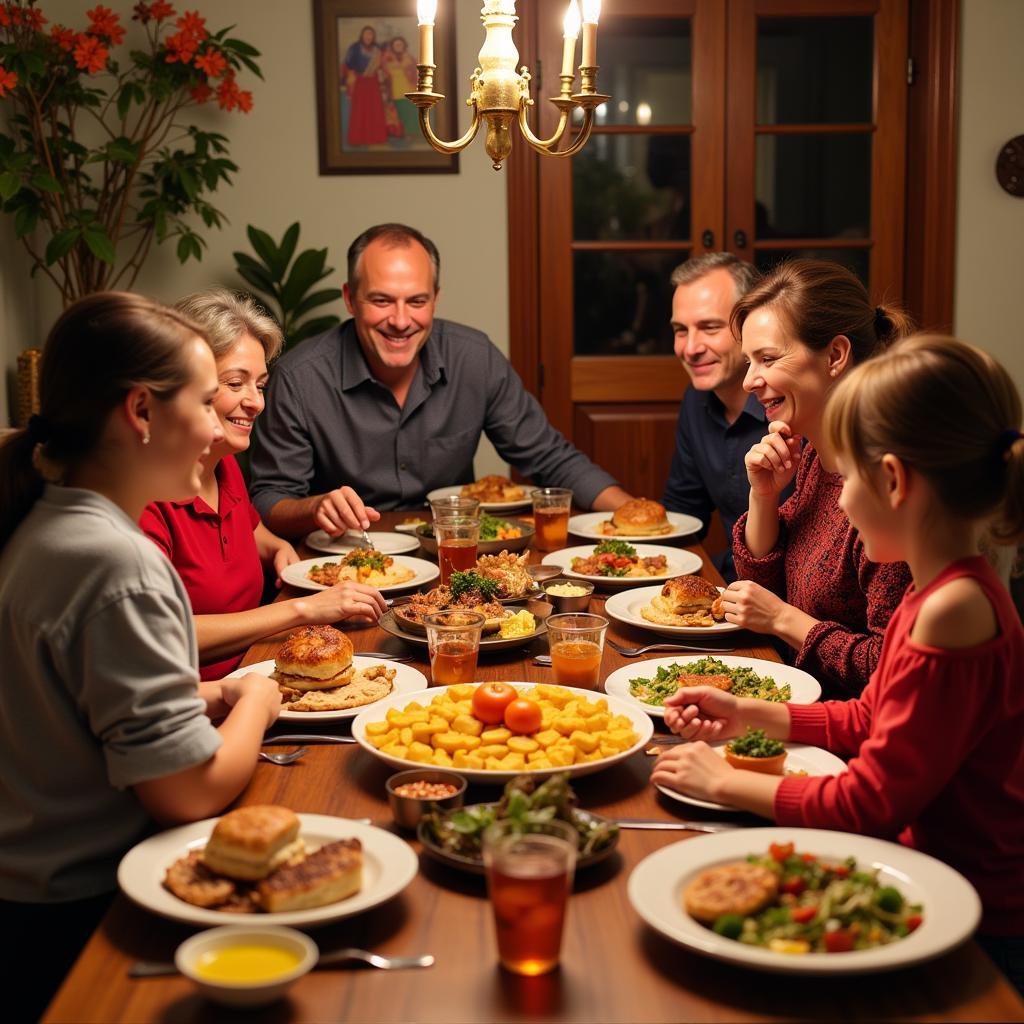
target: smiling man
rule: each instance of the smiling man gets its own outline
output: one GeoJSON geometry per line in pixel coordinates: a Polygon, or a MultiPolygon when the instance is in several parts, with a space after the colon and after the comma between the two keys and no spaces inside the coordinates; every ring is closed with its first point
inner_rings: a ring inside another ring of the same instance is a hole
{"type": "Polygon", "coordinates": [[[487,435],[502,458],[542,486],[570,487],[579,506],[613,511],[630,496],[553,428],[506,359],[482,332],[434,317],[439,288],[440,259],[435,245],[413,227],[386,223],[366,230],[350,247],[344,301],[353,319],[299,345],[274,367],[265,412],[258,422],[252,462],[252,499],[269,529],[291,537],[320,526],[332,534],[369,525],[366,507],[384,510],[422,506],[430,489],[474,480],[473,459],[482,433],[487,435]]]}
{"type": "MultiPolygon", "coordinates": [[[[677,424],[676,445],[663,500],[666,509],[698,516],[706,526],[717,507],[728,538],[735,522],[747,508],[749,488],[743,456],[767,431],[766,415],[759,402],[745,392],[742,385],[746,367],[742,352],[730,328],[730,316],[737,301],[757,282],[758,274],[753,266],[726,252],[697,256],[676,268],[670,280],[674,287],[672,318],[675,351],[691,379],[683,399],[677,424]]],[[[730,549],[713,559],[728,583],[736,578],[730,549]]]]}

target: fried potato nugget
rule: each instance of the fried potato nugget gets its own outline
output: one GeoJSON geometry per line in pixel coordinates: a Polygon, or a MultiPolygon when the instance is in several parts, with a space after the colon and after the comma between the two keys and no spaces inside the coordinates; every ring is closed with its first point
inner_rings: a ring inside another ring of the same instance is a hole
{"type": "Polygon", "coordinates": [[[705,870],[686,887],[683,893],[683,906],[691,916],[705,924],[712,924],[720,915],[730,913],[745,916],[755,913],[774,899],[778,890],[779,878],[777,873],[761,865],[738,861],[705,870]]]}

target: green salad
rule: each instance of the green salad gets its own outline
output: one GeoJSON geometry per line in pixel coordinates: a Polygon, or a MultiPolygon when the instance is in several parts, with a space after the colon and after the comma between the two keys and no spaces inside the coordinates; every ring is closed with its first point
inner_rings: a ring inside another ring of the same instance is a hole
{"type": "MultiPolygon", "coordinates": [[[[629,680],[629,693],[640,701],[653,706],[663,706],[666,698],[674,694],[679,688],[679,676],[728,676],[732,681],[729,691],[733,696],[755,698],[777,702],[785,702],[791,700],[791,687],[787,684],[779,685],[770,677],[758,675],[754,670],[746,667],[731,667],[710,655],[682,665],[675,663],[669,666],[658,667],[653,678],[640,677],[629,680]]],[[[685,685],[700,685],[697,681],[688,681],[685,685]]]]}
{"type": "Polygon", "coordinates": [[[853,857],[831,864],[810,853],[797,853],[792,843],[772,844],[766,853],[748,855],[747,862],[767,867],[779,876],[778,892],[770,904],[751,915],[723,914],[712,924],[712,930],[724,937],[786,953],[836,953],[867,949],[898,941],[917,929],[922,922],[922,905],[909,903],[897,888],[879,882],[877,869],[861,869],[853,857]]]}
{"type": "MultiPolygon", "coordinates": [[[[485,512],[481,512],[479,518],[479,541],[490,541],[500,539],[511,539],[522,536],[522,523],[494,517],[485,512]]],[[[428,536],[434,536],[433,523],[420,527],[421,531],[428,536]]]]}
{"type": "Polygon", "coordinates": [[[781,741],[767,738],[764,730],[747,727],[745,734],[732,740],[727,747],[735,754],[741,756],[760,758],[776,757],[785,751],[784,745],[781,741]]]}

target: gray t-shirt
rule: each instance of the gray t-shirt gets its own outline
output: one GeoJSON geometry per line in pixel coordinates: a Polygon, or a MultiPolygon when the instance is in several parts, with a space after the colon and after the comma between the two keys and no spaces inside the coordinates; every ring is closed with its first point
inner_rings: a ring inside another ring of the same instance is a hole
{"type": "Polygon", "coordinates": [[[121,509],[95,492],[49,485],[0,555],[0,898],[24,902],[56,902],[84,898],[113,889],[118,859],[153,826],[130,786],[172,774],[209,760],[222,743],[198,694],[197,648],[187,593],[170,564],[121,509]]]}

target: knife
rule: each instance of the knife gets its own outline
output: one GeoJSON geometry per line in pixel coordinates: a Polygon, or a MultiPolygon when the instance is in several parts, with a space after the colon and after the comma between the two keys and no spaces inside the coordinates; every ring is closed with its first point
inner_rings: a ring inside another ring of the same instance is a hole
{"type": "Polygon", "coordinates": [[[298,743],[324,743],[351,744],[358,743],[356,739],[350,736],[335,735],[299,734],[285,734],[265,737],[260,745],[268,745],[298,743]]]}
{"type": "Polygon", "coordinates": [[[683,821],[635,818],[620,818],[611,820],[621,828],[635,829],[670,830],[685,830],[712,833],[734,830],[743,827],[737,824],[726,822],[683,821]]]}

